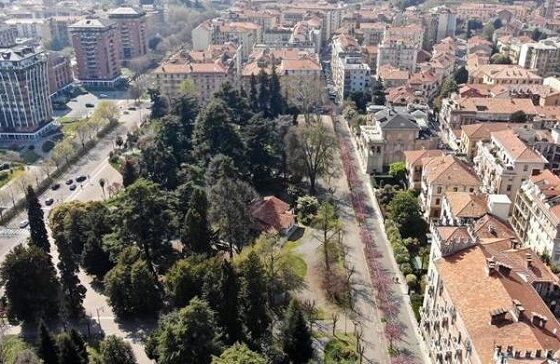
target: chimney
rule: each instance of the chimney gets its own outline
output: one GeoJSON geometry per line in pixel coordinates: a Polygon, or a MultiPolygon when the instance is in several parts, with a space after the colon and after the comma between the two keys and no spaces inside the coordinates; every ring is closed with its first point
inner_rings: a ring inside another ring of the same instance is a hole
{"type": "Polygon", "coordinates": [[[491,257],[486,259],[487,263],[487,270],[488,276],[492,276],[492,275],[495,271],[496,265],[496,261],[495,263],[494,257],[491,257]]]}
{"type": "Polygon", "coordinates": [[[510,271],[511,273],[512,267],[504,263],[500,263],[502,262],[498,263],[498,268],[499,272],[505,276],[509,276],[510,271]]]}
{"type": "Polygon", "coordinates": [[[532,312],[532,321],[531,319],[532,324],[538,327],[544,327],[547,321],[548,321],[547,317],[534,312],[532,312]]]}
{"type": "Polygon", "coordinates": [[[530,253],[526,253],[526,256],[527,268],[531,268],[532,266],[532,254],[530,253]]]}
{"type": "Polygon", "coordinates": [[[490,311],[491,320],[490,323],[492,325],[496,325],[505,321],[508,311],[502,308],[501,308],[494,310],[490,311]]]}
{"type": "Polygon", "coordinates": [[[511,249],[517,249],[520,245],[519,241],[517,240],[519,239],[513,238],[510,240],[511,244],[511,249]]]}
{"type": "Polygon", "coordinates": [[[518,321],[522,321],[523,319],[524,321],[525,315],[524,313],[525,309],[521,303],[516,299],[514,299],[513,302],[513,312],[514,318],[518,321]]]}

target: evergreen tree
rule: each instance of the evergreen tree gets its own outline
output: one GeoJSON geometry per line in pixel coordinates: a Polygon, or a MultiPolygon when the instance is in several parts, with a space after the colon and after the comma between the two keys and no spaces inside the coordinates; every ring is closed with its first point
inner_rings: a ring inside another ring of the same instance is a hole
{"type": "Polygon", "coordinates": [[[84,313],[83,305],[82,304],[85,297],[86,291],[85,287],[81,284],[77,274],[79,270],[78,262],[79,258],[73,251],[70,245],[63,234],[56,234],[55,241],[59,255],[59,261],[57,265],[60,273],[60,278],[62,290],[62,305],[63,313],[69,318],[74,319],[82,317],[84,313]]]}
{"type": "Polygon", "coordinates": [[[123,186],[125,187],[125,188],[134,183],[137,178],[138,178],[137,174],[136,169],[133,162],[131,160],[127,159],[124,164],[121,171],[122,175],[123,186]]]}
{"type": "Polygon", "coordinates": [[[44,364],[58,364],[58,348],[56,343],[49,330],[42,320],[39,326],[39,337],[37,345],[37,353],[42,360],[44,364]]]}
{"type": "Polygon", "coordinates": [[[249,101],[250,106],[252,111],[256,113],[257,112],[259,111],[258,98],[257,82],[256,78],[254,74],[251,74],[250,80],[249,101]]]}
{"type": "Polygon", "coordinates": [[[63,333],[58,336],[58,341],[59,353],[58,360],[59,364],[79,364],[83,363],[82,359],[76,347],[69,334],[63,333]]]}
{"type": "Polygon", "coordinates": [[[178,178],[179,163],[176,158],[172,147],[166,145],[159,137],[154,142],[146,143],[145,147],[141,150],[141,157],[139,161],[139,175],[152,181],[169,190],[173,189],[177,186],[178,178]]]}
{"type": "Polygon", "coordinates": [[[189,208],[184,219],[183,228],[181,232],[181,240],[187,250],[194,253],[208,253],[212,250],[211,243],[211,235],[208,220],[208,203],[205,191],[200,188],[196,188],[192,191],[189,203],[189,208]]]}
{"type": "Polygon", "coordinates": [[[276,66],[273,66],[271,75],[270,80],[270,117],[276,117],[283,113],[284,102],[281,90],[281,87],[278,75],[276,71],[276,66]]]}
{"type": "Polygon", "coordinates": [[[239,303],[239,296],[240,286],[238,277],[236,272],[232,265],[228,261],[224,260],[216,278],[212,277],[206,280],[203,290],[205,299],[207,300],[210,306],[216,313],[216,319],[218,324],[224,331],[223,341],[227,344],[230,345],[240,340],[242,332],[242,325],[240,320],[239,303]]]}
{"type": "Polygon", "coordinates": [[[50,251],[50,244],[48,238],[48,234],[45,225],[43,212],[36,194],[33,188],[29,185],[27,188],[26,198],[28,218],[30,230],[30,243],[40,248],[48,254],[50,251]]]}
{"type": "Polygon", "coordinates": [[[260,341],[270,330],[271,319],[268,313],[267,306],[265,272],[261,260],[255,252],[251,252],[246,259],[240,265],[241,286],[240,297],[244,323],[252,347],[256,348],[260,346],[260,341]]]}
{"type": "Polygon", "coordinates": [[[247,100],[245,96],[244,98],[239,91],[233,88],[233,86],[229,82],[225,82],[219,91],[215,93],[215,97],[221,100],[231,109],[232,113],[232,121],[239,125],[243,125],[252,117],[253,113],[252,113],[247,100]]]}
{"type": "Polygon", "coordinates": [[[136,360],[134,354],[130,345],[121,338],[114,335],[111,335],[106,337],[103,341],[101,341],[99,350],[100,352],[100,357],[102,364],[136,364],[136,360]]]}
{"type": "Polygon", "coordinates": [[[81,359],[81,364],[88,364],[89,360],[89,355],[87,351],[87,346],[83,338],[80,333],[78,333],[75,329],[71,329],[70,332],[70,337],[81,359]]]}
{"type": "Polygon", "coordinates": [[[265,71],[261,70],[258,77],[259,86],[258,101],[258,112],[262,112],[265,117],[270,117],[270,104],[269,106],[270,98],[270,91],[269,78],[265,71]]]}
{"type": "Polygon", "coordinates": [[[109,253],[104,250],[102,246],[102,237],[92,237],[87,240],[82,251],[81,258],[81,265],[87,273],[95,276],[99,279],[103,279],[104,275],[113,267],[113,263],[111,262],[109,253]]]}
{"type": "Polygon", "coordinates": [[[288,356],[292,364],[302,364],[306,363],[312,358],[313,354],[311,331],[303,314],[296,300],[292,300],[287,310],[285,319],[281,328],[281,334],[283,350],[288,356]]]}

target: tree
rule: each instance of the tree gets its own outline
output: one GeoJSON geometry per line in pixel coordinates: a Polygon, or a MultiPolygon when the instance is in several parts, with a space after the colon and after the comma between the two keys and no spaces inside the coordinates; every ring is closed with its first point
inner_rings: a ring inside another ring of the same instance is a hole
{"type": "Polygon", "coordinates": [[[68,333],[63,333],[58,336],[58,340],[59,353],[58,360],[59,364],[84,364],[83,359],[81,356],[72,339],[68,333]]]}
{"type": "Polygon", "coordinates": [[[498,29],[502,28],[503,24],[501,19],[500,18],[496,18],[493,22],[492,24],[494,28],[494,29],[498,29]]]}
{"type": "Polygon", "coordinates": [[[161,191],[157,185],[149,181],[139,179],[122,193],[117,200],[118,212],[118,216],[120,223],[116,230],[118,235],[127,243],[137,245],[143,252],[144,258],[152,270],[155,257],[170,245],[168,239],[170,231],[170,215],[167,208],[168,204],[165,194],[161,191]]]}
{"type": "Polygon", "coordinates": [[[103,364],[136,364],[135,356],[129,343],[125,342],[123,339],[118,337],[114,335],[108,335],[105,339],[101,341],[99,346],[100,358],[103,364]]]}
{"type": "Polygon", "coordinates": [[[258,112],[262,112],[265,117],[270,117],[270,82],[269,77],[265,71],[262,68],[258,76],[259,89],[258,98],[258,112]]]}
{"type": "Polygon", "coordinates": [[[125,188],[134,183],[138,177],[137,174],[135,166],[133,161],[129,159],[126,159],[124,164],[122,166],[121,171],[123,183],[123,185],[125,188]]]}
{"type": "Polygon", "coordinates": [[[31,186],[28,186],[26,195],[27,211],[30,230],[30,242],[48,254],[50,251],[50,245],[47,232],[44,221],[44,216],[41,205],[34,190],[31,186]]]}
{"type": "Polygon", "coordinates": [[[288,133],[286,142],[287,146],[287,160],[288,166],[292,173],[304,175],[308,178],[310,186],[309,190],[311,194],[316,194],[316,183],[318,178],[323,177],[330,177],[336,174],[336,164],[334,156],[337,148],[336,140],[330,131],[320,122],[298,126],[288,133]]]}
{"type": "Polygon", "coordinates": [[[26,349],[19,353],[18,354],[14,363],[15,364],[44,364],[44,362],[35,354],[33,350],[29,349],[26,349]]]}
{"type": "Polygon", "coordinates": [[[158,89],[148,89],[148,93],[150,97],[152,103],[151,114],[151,119],[159,118],[167,114],[169,106],[167,100],[163,97],[158,89]]]}
{"type": "Polygon", "coordinates": [[[535,27],[531,33],[531,36],[532,40],[536,41],[540,41],[542,39],[546,37],[546,33],[544,33],[537,27],[535,27]]]}
{"type": "Polygon", "coordinates": [[[140,175],[145,178],[157,183],[163,187],[170,190],[174,189],[177,185],[178,181],[178,175],[179,163],[174,154],[173,148],[165,144],[160,138],[156,138],[156,140],[148,143],[142,148],[140,161],[139,163],[140,175]]]}
{"type": "Polygon", "coordinates": [[[205,301],[195,297],[190,301],[189,305],[178,311],[165,316],[160,322],[158,327],[149,338],[146,350],[149,358],[154,359],[160,364],[209,364],[213,355],[218,354],[221,344],[213,312],[205,301]]]}
{"type": "Polygon", "coordinates": [[[289,102],[297,107],[298,109],[304,116],[306,123],[311,123],[311,116],[317,106],[318,107],[324,103],[324,86],[319,78],[309,78],[302,82],[301,78],[293,77],[283,77],[285,84],[282,88],[290,90],[289,98],[289,102]]]}
{"type": "Polygon", "coordinates": [[[235,270],[229,261],[224,260],[218,273],[216,279],[207,279],[203,288],[205,298],[211,307],[216,313],[216,320],[218,324],[224,331],[223,339],[224,343],[230,345],[238,341],[242,338],[242,324],[240,318],[240,307],[238,298],[240,289],[239,279],[235,270]]]}
{"type": "Polygon", "coordinates": [[[79,332],[72,328],[69,333],[71,339],[81,359],[81,363],[84,364],[88,364],[89,360],[89,354],[87,350],[87,346],[82,336],[79,332]]]}
{"type": "Polygon", "coordinates": [[[58,364],[58,347],[55,340],[52,336],[49,330],[42,320],[39,327],[39,338],[37,344],[37,352],[40,358],[43,360],[44,364],[58,364]]]}
{"type": "Polygon", "coordinates": [[[98,104],[92,116],[94,118],[98,118],[102,120],[106,120],[111,123],[118,121],[120,114],[120,110],[115,102],[106,100],[101,100],[98,104]]]}
{"type": "Polygon", "coordinates": [[[209,219],[216,232],[219,241],[226,244],[231,258],[234,251],[238,251],[246,244],[250,241],[252,222],[253,220],[249,208],[250,203],[257,197],[257,194],[249,184],[241,180],[229,178],[220,178],[215,185],[211,186],[209,191],[208,198],[210,202],[209,219]]]}
{"type": "MultiPolygon", "coordinates": [[[[362,91],[360,92],[351,92],[348,98],[354,102],[358,111],[365,114],[366,110],[367,104],[370,100],[372,96],[362,91]]],[[[378,96],[380,96],[379,93],[378,96]]]]}
{"type": "Polygon", "coordinates": [[[456,82],[453,78],[446,78],[441,87],[440,92],[438,96],[434,101],[434,106],[437,110],[441,109],[441,100],[450,96],[450,95],[458,90],[458,86],[456,82]]]}
{"type": "Polygon", "coordinates": [[[251,110],[256,113],[259,112],[258,99],[257,83],[256,78],[254,74],[251,74],[250,81],[250,89],[249,98],[251,110]]]}
{"type": "Polygon", "coordinates": [[[194,155],[196,159],[202,161],[205,166],[212,157],[218,154],[223,154],[231,157],[238,166],[243,165],[244,159],[244,155],[243,144],[238,134],[232,125],[231,111],[222,100],[213,99],[199,114],[195,122],[193,134],[194,155]]]}
{"type": "Polygon", "coordinates": [[[189,208],[185,216],[181,233],[181,241],[187,251],[194,253],[208,253],[212,251],[211,240],[211,234],[208,221],[208,202],[205,191],[200,188],[196,188],[192,191],[189,203],[189,208]]]}
{"type": "Polygon", "coordinates": [[[239,125],[243,125],[253,116],[253,112],[252,112],[248,102],[247,98],[242,96],[241,92],[233,88],[233,87],[229,82],[225,82],[222,86],[220,90],[214,94],[214,97],[223,101],[228,108],[231,109],[232,113],[231,117],[233,122],[239,125]]]}
{"type": "Polygon", "coordinates": [[[185,95],[197,97],[199,93],[197,87],[195,83],[192,79],[187,79],[183,81],[182,81],[180,86],[180,90],[183,95],[185,95]]]}
{"type": "Polygon", "coordinates": [[[270,99],[269,103],[270,107],[270,117],[276,117],[283,113],[284,102],[282,94],[281,86],[278,75],[276,71],[276,66],[273,66],[272,71],[269,82],[269,91],[270,99]]]}
{"type": "Polygon", "coordinates": [[[237,343],[232,346],[228,348],[218,357],[214,357],[212,360],[212,364],[266,364],[267,362],[263,356],[255,352],[250,350],[246,345],[237,343]]]}
{"type": "Polygon", "coordinates": [[[22,322],[26,324],[36,324],[41,319],[56,319],[59,311],[59,283],[56,277],[56,273],[49,256],[42,250],[33,245],[26,246],[18,245],[7,255],[0,268],[0,283],[4,288],[7,301],[7,311],[8,319],[12,322],[22,322]]]}
{"type": "Polygon", "coordinates": [[[512,64],[512,60],[507,56],[503,54],[499,53],[495,53],[490,59],[490,63],[493,64],[499,64],[508,65],[512,64]]]}
{"type": "Polygon", "coordinates": [[[209,272],[220,271],[219,261],[214,258],[207,259],[204,257],[195,255],[185,259],[178,260],[165,275],[164,282],[165,290],[167,297],[169,297],[175,307],[185,307],[193,297],[203,295],[203,288],[206,278],[210,277],[209,272]]]}
{"type": "Polygon", "coordinates": [[[469,74],[468,71],[465,66],[462,66],[455,72],[454,79],[457,84],[464,84],[468,82],[468,78],[469,74]]]}
{"type": "Polygon", "coordinates": [[[406,164],[403,162],[395,162],[391,164],[390,165],[389,173],[397,182],[402,183],[406,182],[406,164]]]}
{"type": "Polygon", "coordinates": [[[374,84],[372,92],[373,98],[373,103],[376,105],[385,105],[386,101],[385,90],[383,83],[381,79],[380,79],[374,84]]]}
{"type": "Polygon", "coordinates": [[[138,81],[139,80],[134,80],[129,86],[128,91],[129,97],[133,99],[137,103],[144,93],[146,89],[145,90],[145,85],[138,81]]]}
{"type": "Polygon", "coordinates": [[[292,300],[287,310],[281,329],[281,334],[283,350],[288,356],[293,364],[301,364],[306,363],[312,358],[313,354],[311,331],[305,318],[296,300],[292,300]]]}
{"type": "Polygon", "coordinates": [[[523,123],[527,122],[527,115],[523,110],[519,110],[511,114],[510,119],[511,122],[514,123],[523,123]]]}
{"type": "Polygon", "coordinates": [[[412,237],[422,238],[425,234],[426,228],[426,223],[422,218],[420,206],[418,200],[411,191],[400,191],[396,193],[390,203],[388,204],[389,218],[396,223],[403,238],[412,237]]]}
{"type": "Polygon", "coordinates": [[[488,40],[489,41],[493,41],[493,36],[496,29],[492,23],[487,23],[484,27],[482,33],[483,31],[484,38],[488,40]]]}
{"type": "Polygon", "coordinates": [[[161,297],[158,282],[152,272],[147,262],[140,258],[138,249],[134,247],[129,247],[124,250],[119,257],[117,265],[110,270],[104,278],[105,294],[109,297],[109,301],[116,315],[122,318],[138,316],[148,316],[157,313],[161,305],[161,297]]]}
{"type": "Polygon", "coordinates": [[[315,222],[316,225],[320,231],[319,241],[320,241],[323,248],[324,260],[326,271],[330,272],[331,257],[328,255],[331,250],[330,244],[333,238],[340,233],[341,226],[336,213],[334,206],[327,202],[320,205],[315,222]]]}
{"type": "Polygon", "coordinates": [[[271,319],[268,313],[268,304],[266,296],[266,284],[264,270],[261,260],[256,253],[251,252],[245,260],[240,265],[241,288],[240,292],[241,310],[244,324],[247,332],[247,336],[252,347],[256,348],[264,336],[270,331],[271,319]]]}
{"type": "Polygon", "coordinates": [[[56,144],[52,152],[51,156],[57,167],[63,159],[65,162],[68,166],[71,157],[75,154],[75,147],[69,139],[66,139],[56,144]]]}
{"type": "Polygon", "coordinates": [[[79,140],[81,145],[84,152],[86,151],[86,145],[87,141],[91,138],[92,133],[92,129],[90,125],[86,120],[79,122],[74,131],[79,140]]]}

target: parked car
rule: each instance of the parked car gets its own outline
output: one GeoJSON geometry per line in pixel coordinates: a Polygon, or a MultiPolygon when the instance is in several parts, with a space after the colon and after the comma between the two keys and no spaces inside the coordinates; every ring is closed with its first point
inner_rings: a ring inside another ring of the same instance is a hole
{"type": "Polygon", "coordinates": [[[137,108],[132,106],[133,107],[128,107],[128,110],[133,111],[137,110],[137,108]]]}
{"type": "Polygon", "coordinates": [[[82,182],[86,180],[88,178],[84,175],[81,175],[76,178],[76,182],[82,182]]]}
{"type": "Polygon", "coordinates": [[[94,108],[95,106],[94,104],[90,103],[86,103],[85,106],[87,108],[94,108]]]}
{"type": "Polygon", "coordinates": [[[69,188],[72,192],[73,191],[78,187],[74,184],[73,184],[69,186],[69,188]]]}
{"type": "Polygon", "coordinates": [[[54,203],[54,199],[53,198],[49,198],[45,200],[45,205],[48,206],[52,205],[54,203]]]}
{"type": "Polygon", "coordinates": [[[60,184],[58,183],[56,183],[52,185],[51,188],[53,191],[58,190],[60,188],[60,184]]]}
{"type": "Polygon", "coordinates": [[[100,93],[99,98],[107,98],[110,97],[106,94],[101,94],[100,93]]]}
{"type": "Polygon", "coordinates": [[[74,181],[72,180],[74,179],[69,179],[65,182],[67,186],[68,185],[72,185],[74,181]]]}
{"type": "Polygon", "coordinates": [[[22,228],[26,228],[29,224],[29,221],[28,220],[24,220],[19,223],[19,228],[24,229],[22,228]]]}

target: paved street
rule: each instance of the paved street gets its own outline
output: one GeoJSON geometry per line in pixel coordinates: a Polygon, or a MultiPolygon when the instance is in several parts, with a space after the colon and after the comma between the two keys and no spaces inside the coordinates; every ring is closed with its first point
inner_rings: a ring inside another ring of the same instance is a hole
{"type": "MultiPolygon", "coordinates": [[[[345,242],[351,250],[349,261],[353,263],[358,271],[356,275],[357,281],[362,287],[358,288],[357,307],[358,312],[363,316],[364,329],[366,340],[373,347],[366,351],[366,358],[373,363],[386,363],[390,362],[386,349],[388,345],[384,339],[383,326],[380,319],[382,313],[378,310],[373,297],[374,293],[372,287],[368,267],[364,256],[362,243],[356,219],[350,201],[350,191],[346,180],[339,178],[337,192],[339,199],[343,202],[342,217],[345,221],[345,242]]],[[[418,334],[418,328],[409,301],[405,281],[400,272],[392,254],[390,246],[385,236],[382,216],[366,175],[360,169],[357,174],[361,180],[361,185],[366,187],[368,192],[364,194],[366,200],[362,202],[369,213],[366,221],[366,225],[372,235],[376,247],[383,257],[378,259],[381,269],[391,276],[400,277],[401,284],[395,284],[391,292],[399,304],[398,319],[404,328],[404,337],[396,346],[409,353],[411,362],[421,362],[430,363],[423,352],[423,344],[418,334]]],[[[351,138],[349,128],[342,118],[337,125],[337,133],[339,138],[351,138]]],[[[359,158],[353,144],[351,151],[356,162],[359,158]]]]}
{"type": "MultiPolygon", "coordinates": [[[[115,139],[118,135],[125,136],[127,132],[136,128],[140,120],[140,115],[144,116],[148,115],[149,110],[140,108],[135,111],[129,111],[128,115],[121,115],[121,124],[103,139],[90,151],[55,182],[61,185],[57,191],[48,190],[39,197],[41,202],[51,197],[56,200],[52,207],[44,208],[45,216],[57,204],[74,200],[84,201],[99,200],[103,199],[103,192],[98,182],[101,177],[107,181],[105,189],[107,194],[107,187],[114,183],[123,183],[120,174],[108,163],[108,154],[114,148],[113,144],[115,139]],[[72,192],[64,182],[70,178],[74,179],[82,174],[90,177],[81,184],[74,182],[78,187],[72,192]]],[[[113,334],[127,339],[131,344],[139,364],[152,363],[145,355],[141,341],[145,328],[139,324],[133,323],[119,323],[115,322],[114,316],[105,296],[93,287],[91,278],[80,271],[80,278],[87,290],[84,306],[87,314],[93,321],[100,322],[101,328],[106,335],[113,334]]],[[[12,248],[26,239],[28,235],[28,229],[18,229],[19,221],[26,219],[26,213],[22,212],[5,226],[0,229],[0,262],[12,248]]],[[[126,110],[127,101],[122,100],[117,103],[126,110]]],[[[53,251],[53,260],[57,259],[56,251],[53,251]]],[[[13,328],[12,332],[17,332],[17,328],[13,328]]]]}

